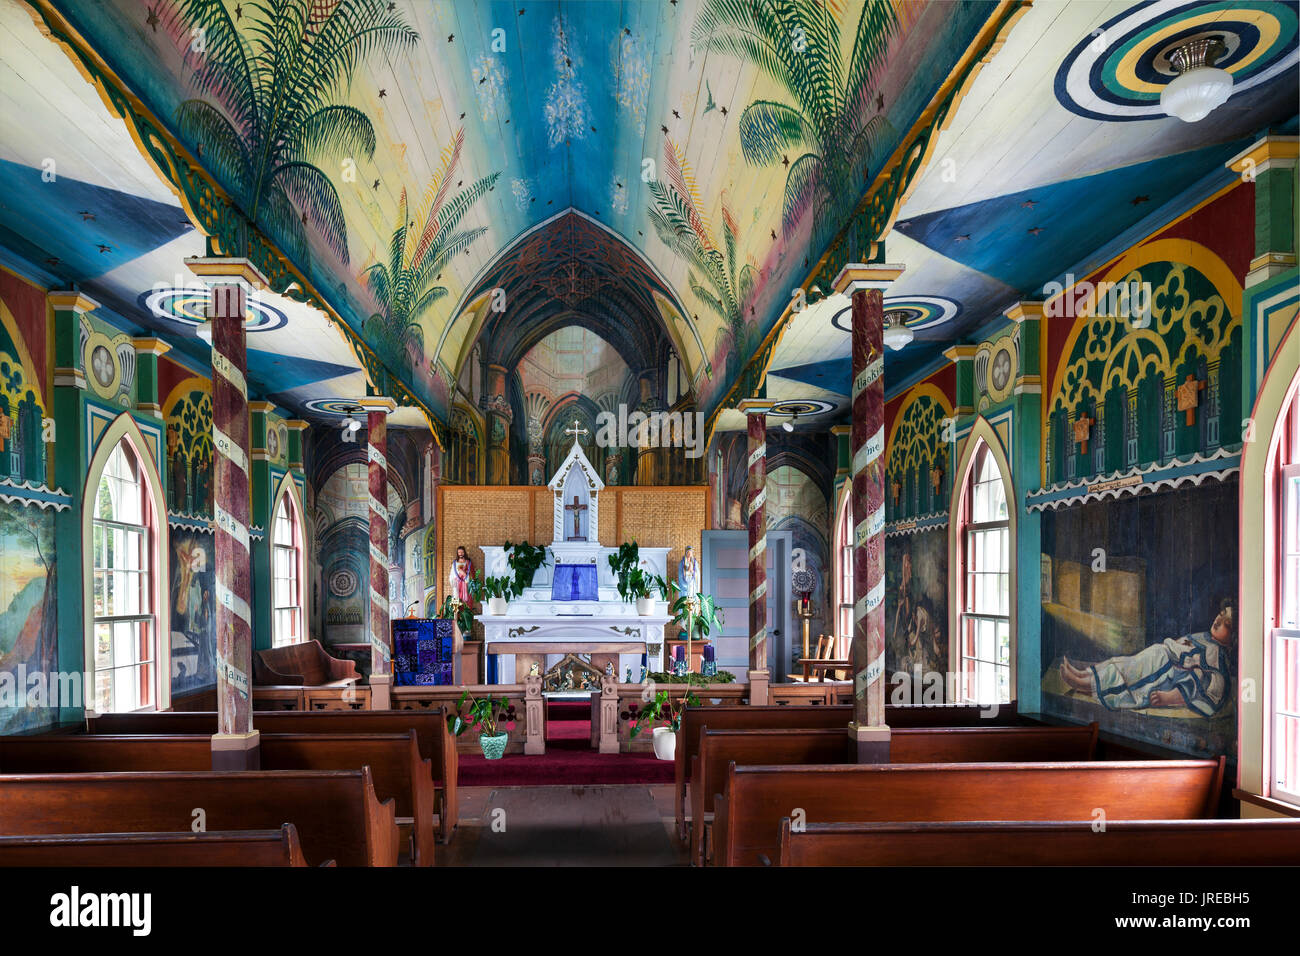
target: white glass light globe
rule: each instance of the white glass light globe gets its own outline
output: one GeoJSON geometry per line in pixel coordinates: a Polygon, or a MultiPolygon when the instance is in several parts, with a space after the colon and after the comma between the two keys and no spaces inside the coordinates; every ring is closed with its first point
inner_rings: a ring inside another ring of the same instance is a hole
{"type": "Polygon", "coordinates": [[[1160,104],[1167,114],[1189,123],[1201,120],[1213,110],[1227,101],[1232,91],[1233,79],[1231,74],[1219,68],[1204,66],[1179,74],[1161,91],[1160,104]]]}
{"type": "Polygon", "coordinates": [[[883,330],[883,341],[886,346],[894,350],[900,350],[912,341],[914,337],[913,330],[902,324],[891,324],[883,330]]]}

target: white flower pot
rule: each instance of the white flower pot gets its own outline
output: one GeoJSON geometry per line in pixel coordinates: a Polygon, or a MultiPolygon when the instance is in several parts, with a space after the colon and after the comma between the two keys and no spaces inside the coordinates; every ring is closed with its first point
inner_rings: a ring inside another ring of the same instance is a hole
{"type": "Polygon", "coordinates": [[[504,615],[507,611],[507,599],[500,597],[491,597],[488,602],[488,609],[490,614],[495,615],[504,615]]]}
{"type": "Polygon", "coordinates": [[[649,597],[637,599],[636,604],[638,615],[644,616],[648,616],[654,613],[655,600],[649,597]]]}
{"type": "Polygon", "coordinates": [[[656,758],[663,760],[674,760],[675,756],[676,736],[675,731],[668,727],[656,727],[652,733],[653,747],[656,758]]]}

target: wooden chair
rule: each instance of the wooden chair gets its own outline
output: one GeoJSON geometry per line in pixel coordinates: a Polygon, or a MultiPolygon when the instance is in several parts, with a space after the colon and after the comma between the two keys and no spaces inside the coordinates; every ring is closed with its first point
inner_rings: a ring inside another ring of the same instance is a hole
{"type": "Polygon", "coordinates": [[[353,661],[335,658],[326,653],[319,641],[311,640],[302,643],[254,652],[254,678],[257,685],[320,686],[357,681],[361,677],[353,661]]]}
{"type": "MultiPolygon", "coordinates": [[[[308,865],[303,854],[296,827],[287,823],[277,830],[254,830],[198,832],[59,834],[15,837],[0,836],[0,867],[304,867],[308,865]]],[[[331,859],[320,865],[335,866],[331,859]]]]}

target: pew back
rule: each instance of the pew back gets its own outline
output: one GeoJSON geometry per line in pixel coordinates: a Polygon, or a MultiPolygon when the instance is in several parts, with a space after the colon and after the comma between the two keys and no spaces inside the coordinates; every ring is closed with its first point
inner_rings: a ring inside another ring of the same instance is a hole
{"type": "Polygon", "coordinates": [[[44,774],[0,775],[0,834],[12,836],[86,833],[190,831],[199,810],[209,831],[273,829],[293,822],[300,834],[304,855],[311,866],[333,858],[339,866],[396,866],[398,840],[393,801],[378,801],[369,769],[351,771],[276,771],[44,774]]]}
{"type": "Polygon", "coordinates": [[[786,866],[1119,866],[1296,865],[1300,860],[1300,820],[1178,820],[1114,821],[1099,832],[1093,821],[1005,822],[815,823],[793,831],[789,817],[782,819],[779,865],[786,866]]]}
{"type": "Polygon", "coordinates": [[[1106,820],[1183,819],[1209,818],[1216,808],[1224,763],[1222,759],[1171,761],[838,765],[801,766],[730,766],[723,796],[715,799],[715,862],[724,865],[757,865],[779,858],[780,820],[801,808],[808,822],[864,822],[1062,820],[1093,820],[1101,810],[1106,820]]]}
{"type": "Polygon", "coordinates": [[[307,867],[296,828],[293,824],[285,824],[279,829],[192,833],[187,832],[64,834],[15,837],[0,837],[0,867],[307,867]]]}
{"type": "MultiPolygon", "coordinates": [[[[447,726],[447,710],[444,706],[423,711],[399,710],[365,711],[279,711],[254,713],[254,727],[264,734],[351,733],[387,734],[415,731],[421,756],[431,762],[436,791],[439,838],[445,843],[449,841],[458,817],[458,760],[455,742],[447,726]]],[[[217,723],[216,712],[157,712],[140,714],[105,714],[86,721],[91,734],[215,734],[217,723]]]]}

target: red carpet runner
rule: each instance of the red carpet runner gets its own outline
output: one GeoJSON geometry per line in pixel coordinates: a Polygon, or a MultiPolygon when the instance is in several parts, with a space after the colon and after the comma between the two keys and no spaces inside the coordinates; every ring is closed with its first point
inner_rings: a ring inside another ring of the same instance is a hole
{"type": "Polygon", "coordinates": [[[479,753],[459,755],[459,785],[464,786],[519,786],[628,784],[651,785],[672,783],[674,778],[674,762],[657,760],[652,753],[616,754],[602,755],[592,749],[590,741],[590,706],[580,702],[554,702],[549,705],[547,725],[547,754],[539,756],[509,754],[499,760],[489,761],[479,753]]]}

